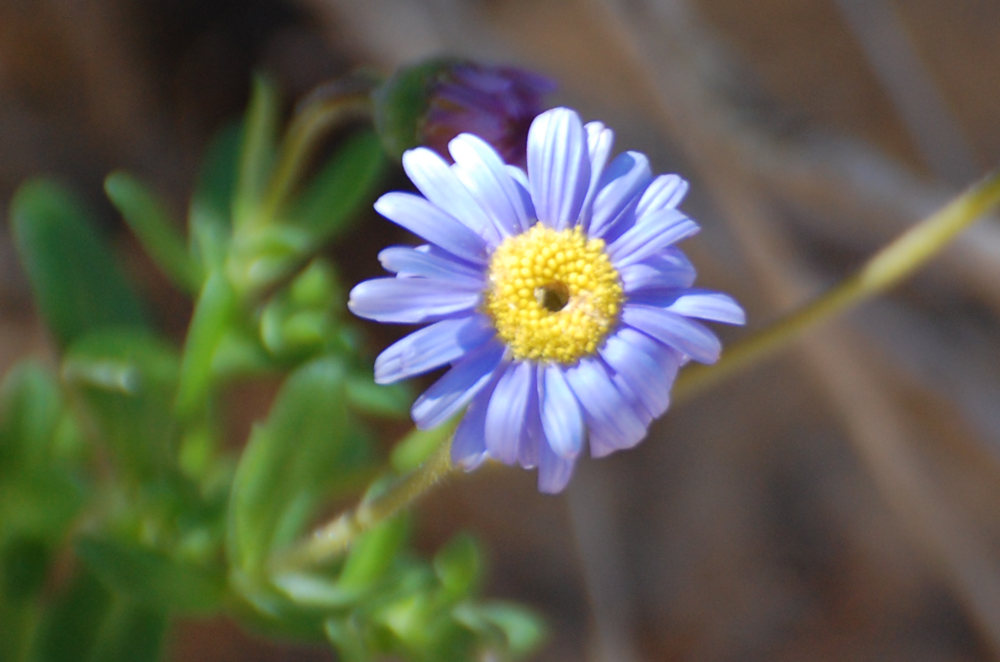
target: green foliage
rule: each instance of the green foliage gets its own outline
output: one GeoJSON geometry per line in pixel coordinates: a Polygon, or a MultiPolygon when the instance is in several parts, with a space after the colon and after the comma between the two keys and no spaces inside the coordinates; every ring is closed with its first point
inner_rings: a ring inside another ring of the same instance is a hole
{"type": "Polygon", "coordinates": [[[11,203],[11,219],[18,256],[27,272],[39,310],[57,341],[64,346],[89,331],[108,326],[148,327],[145,307],[117,267],[112,252],[97,232],[95,222],[81,200],[57,183],[46,180],[34,180],[22,186],[11,203]]]}
{"type": "MultiPolygon", "coordinates": [[[[105,180],[106,193],[149,256],[179,290],[192,297],[193,315],[181,345],[157,332],[89,212],[73,194],[50,180],[29,181],[15,194],[10,213],[17,249],[42,316],[59,346],[55,368],[27,360],[8,372],[0,392],[0,657],[27,662],[158,661],[172,616],[224,613],[265,634],[331,643],[346,660],[374,660],[386,655],[416,660],[471,659],[486,651],[500,659],[527,655],[541,640],[536,618],[514,607],[478,600],[484,570],[481,551],[471,538],[460,535],[429,560],[414,553],[408,541],[413,522],[405,512],[357,530],[347,551],[316,565],[287,564],[293,550],[331,503],[353,504],[366,483],[394,484],[448,439],[450,427],[407,437],[380,473],[369,419],[405,416],[411,397],[407,387],[375,385],[359,331],[345,311],[346,290],[324,249],[331,239],[352,231],[376,193],[387,164],[375,133],[363,128],[340,142],[323,163],[306,163],[317,150],[279,132],[279,102],[273,84],[258,78],[245,119],[222,131],[209,148],[191,202],[185,231],[152,189],[130,174],[114,173],[105,180]],[[262,377],[279,386],[266,418],[254,421],[245,443],[226,429],[230,385],[262,377]]],[[[300,115],[312,140],[325,135],[331,117],[326,106],[300,115]]]]}

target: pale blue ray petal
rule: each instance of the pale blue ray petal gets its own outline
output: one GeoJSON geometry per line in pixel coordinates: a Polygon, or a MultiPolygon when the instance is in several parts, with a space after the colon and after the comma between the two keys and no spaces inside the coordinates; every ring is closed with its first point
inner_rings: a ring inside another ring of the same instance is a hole
{"type": "Polygon", "coordinates": [[[660,416],[667,410],[670,400],[670,391],[679,367],[679,355],[652,338],[629,327],[622,327],[608,338],[600,351],[601,357],[615,373],[620,374],[630,385],[633,391],[654,417],[660,416]]]}
{"type": "Polygon", "coordinates": [[[650,181],[652,176],[647,158],[643,154],[629,151],[619,155],[611,163],[602,177],[596,197],[589,232],[591,236],[603,237],[638,198],[650,181]]]}
{"type": "Polygon", "coordinates": [[[502,359],[505,349],[501,342],[489,341],[470,353],[458,362],[442,377],[417,398],[411,409],[411,415],[419,429],[429,429],[437,426],[449,419],[471,400],[490,380],[502,359]]]}
{"type": "Polygon", "coordinates": [[[469,316],[439,321],[409,334],[386,349],[376,358],[374,366],[375,381],[381,384],[390,383],[429,371],[452,362],[486,342],[495,335],[495,330],[485,317],[476,312],[469,316]]]}
{"type": "Polygon", "coordinates": [[[657,176],[642,195],[637,208],[637,215],[641,217],[648,213],[652,213],[669,208],[675,208],[682,200],[688,189],[688,182],[675,174],[666,174],[657,176]]]}
{"type": "Polygon", "coordinates": [[[478,233],[419,195],[401,192],[391,192],[383,195],[376,201],[374,207],[376,211],[395,223],[439,247],[461,258],[477,264],[486,264],[486,242],[478,233]]]}
{"type": "Polygon", "coordinates": [[[615,386],[602,361],[591,358],[585,358],[566,370],[567,381],[581,406],[589,429],[602,437],[608,438],[617,446],[625,446],[634,445],[644,436],[646,428],[636,413],[615,386]]]}
{"type": "Polygon", "coordinates": [[[648,289],[652,290],[686,288],[694,282],[696,275],[695,269],[688,259],[678,249],[671,247],[658,254],[639,262],[628,264],[617,269],[625,292],[629,297],[648,289]]]}
{"type": "Polygon", "coordinates": [[[680,315],[729,324],[741,325],[746,323],[745,312],[739,304],[730,296],[720,292],[698,289],[681,289],[673,291],[651,291],[637,293],[630,297],[630,303],[643,304],[665,309],[680,315]]]}
{"type": "Polygon", "coordinates": [[[507,236],[519,233],[528,228],[530,219],[523,199],[518,189],[518,185],[507,172],[505,165],[497,153],[483,140],[470,134],[460,134],[449,143],[449,150],[455,162],[453,168],[459,178],[478,201],[502,236],[507,236]]]}
{"type": "Polygon", "coordinates": [[[489,457],[485,447],[485,420],[487,408],[494,384],[490,384],[481,391],[472,401],[462,419],[457,427],[452,440],[451,453],[452,462],[467,471],[477,468],[483,461],[489,457]]]}
{"type": "Polygon", "coordinates": [[[496,244],[499,238],[496,228],[488,221],[479,203],[443,158],[431,149],[421,147],[406,151],[402,158],[402,164],[406,173],[414,184],[427,199],[436,206],[475,231],[492,245],[496,244]]]}
{"type": "Polygon", "coordinates": [[[478,287],[458,287],[453,281],[419,278],[403,279],[392,277],[365,280],[352,289],[349,296],[348,307],[355,315],[380,322],[403,323],[421,323],[472,310],[479,304],[482,294],[478,287]]]}
{"type": "Polygon", "coordinates": [[[378,255],[379,261],[386,270],[395,273],[404,278],[414,277],[437,278],[445,279],[475,287],[483,287],[485,270],[458,259],[441,249],[435,250],[429,244],[417,247],[403,246],[393,246],[382,250],[378,255]]]}
{"type": "Polygon", "coordinates": [[[580,223],[585,230],[589,226],[592,214],[594,200],[599,190],[598,184],[606,166],[614,143],[614,132],[602,123],[594,121],[583,125],[587,135],[588,153],[590,160],[590,180],[587,194],[580,213],[580,223]]]}
{"type": "Polygon", "coordinates": [[[574,395],[563,373],[563,367],[558,365],[547,365],[540,368],[539,391],[541,424],[548,443],[556,455],[567,459],[577,457],[582,447],[584,431],[582,413],[574,395]]]}
{"type": "Polygon", "coordinates": [[[625,305],[622,312],[622,322],[635,328],[702,363],[713,363],[718,360],[721,350],[721,344],[717,337],[706,327],[681,315],[654,307],[630,302],[625,305]]]}
{"type": "Polygon", "coordinates": [[[564,108],[555,108],[536,117],[529,130],[527,146],[527,160],[530,189],[538,219],[556,229],[563,229],[572,225],[578,220],[590,181],[590,162],[587,150],[586,136],[579,116],[574,111],[564,108]]]}
{"type": "Polygon", "coordinates": [[[531,399],[536,397],[534,367],[530,362],[514,362],[507,365],[498,382],[491,398],[486,415],[486,448],[492,458],[509,465],[516,463],[522,438],[527,437],[526,418],[531,399]]]}
{"type": "Polygon", "coordinates": [[[541,493],[554,494],[561,492],[567,485],[572,475],[575,463],[575,458],[565,458],[558,455],[546,444],[542,444],[539,451],[538,488],[541,493]]]}
{"type": "Polygon", "coordinates": [[[678,241],[693,235],[700,229],[697,223],[678,210],[669,209],[659,213],[647,215],[608,246],[608,253],[618,268],[641,261],[659,252],[678,241]]]}

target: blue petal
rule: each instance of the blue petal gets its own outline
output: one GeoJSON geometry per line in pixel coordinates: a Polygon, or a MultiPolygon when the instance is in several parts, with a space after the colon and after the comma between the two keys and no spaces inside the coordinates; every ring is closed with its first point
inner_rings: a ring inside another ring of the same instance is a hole
{"type": "Polygon", "coordinates": [[[627,400],[621,394],[601,361],[591,358],[583,358],[576,365],[566,370],[567,381],[581,406],[592,438],[606,439],[617,447],[626,447],[636,444],[645,435],[646,427],[627,400]]]}
{"type": "Polygon", "coordinates": [[[435,320],[472,310],[481,302],[481,289],[459,287],[452,281],[434,279],[386,277],[364,281],[352,288],[347,307],[356,315],[381,322],[404,323],[421,323],[435,320]]]}
{"type": "Polygon", "coordinates": [[[486,416],[486,432],[485,443],[490,456],[505,464],[512,465],[516,463],[521,442],[527,435],[526,421],[531,399],[536,397],[534,367],[530,362],[513,362],[508,365],[501,376],[491,397],[486,416]]]}
{"type": "Polygon", "coordinates": [[[628,327],[622,327],[614,334],[608,337],[600,351],[601,357],[613,371],[621,375],[630,386],[632,390],[654,417],[660,416],[667,410],[670,400],[670,391],[680,365],[680,357],[673,351],[646,335],[628,327]]]}
{"type": "Polygon", "coordinates": [[[648,160],[644,155],[638,152],[625,152],[614,159],[601,179],[599,192],[596,197],[589,232],[591,236],[602,237],[638,198],[652,178],[648,160]]]}
{"type": "Polygon", "coordinates": [[[390,383],[429,371],[456,360],[487,341],[496,334],[489,322],[482,315],[474,314],[467,317],[442,320],[412,333],[388,347],[375,360],[374,369],[375,381],[381,384],[390,383]]]}
{"type": "Polygon", "coordinates": [[[455,161],[455,172],[480,204],[502,236],[507,236],[522,232],[530,227],[531,219],[517,184],[506,171],[505,165],[499,156],[486,142],[470,134],[460,134],[449,143],[449,150],[455,161]]]}
{"type": "Polygon", "coordinates": [[[531,193],[538,219],[557,230],[569,227],[577,222],[590,184],[590,162],[587,150],[587,141],[580,118],[574,111],[564,108],[555,108],[536,117],[529,130],[527,146],[527,162],[531,193]]]}
{"type": "Polygon", "coordinates": [[[448,372],[417,398],[411,409],[411,415],[418,428],[429,429],[437,426],[449,419],[471,400],[489,381],[502,359],[505,348],[498,342],[490,341],[470,353],[451,368],[448,372]]]}
{"type": "Polygon", "coordinates": [[[658,175],[642,195],[637,208],[637,214],[641,216],[670,208],[675,208],[682,200],[688,189],[688,183],[676,174],[658,175]]]}
{"type": "Polygon", "coordinates": [[[388,271],[395,273],[404,278],[414,277],[437,278],[467,283],[473,286],[483,287],[485,272],[482,268],[460,260],[448,252],[426,245],[417,247],[403,246],[393,246],[382,250],[378,255],[381,264],[388,271]]]}
{"type": "Polygon", "coordinates": [[[658,254],[641,261],[617,268],[625,292],[630,298],[645,290],[688,288],[695,280],[696,272],[692,264],[678,248],[671,247],[658,254]]]}
{"type": "Polygon", "coordinates": [[[467,471],[471,471],[480,465],[489,456],[485,447],[485,418],[487,407],[492,390],[492,385],[485,388],[474,398],[454,434],[451,447],[451,454],[452,462],[467,471]]]}
{"type": "Polygon", "coordinates": [[[557,365],[548,365],[541,369],[539,384],[540,412],[542,427],[549,445],[557,456],[568,459],[576,457],[582,448],[584,429],[581,409],[562,372],[563,368],[557,365]]]}
{"type": "Polygon", "coordinates": [[[500,237],[495,227],[488,222],[479,203],[443,158],[431,149],[421,147],[406,151],[402,158],[403,168],[413,183],[430,202],[467,226],[485,239],[492,245],[496,244],[500,237]]]}
{"type": "Polygon", "coordinates": [[[594,200],[599,190],[598,184],[606,166],[614,143],[614,133],[602,123],[597,121],[587,123],[584,127],[587,134],[588,153],[590,160],[590,181],[587,195],[581,209],[580,222],[584,229],[589,227],[593,209],[594,200]]]}
{"type": "Polygon", "coordinates": [[[730,324],[741,325],[746,323],[745,313],[741,306],[731,297],[720,292],[697,289],[681,289],[673,291],[652,291],[639,293],[630,297],[630,303],[644,304],[664,309],[683,316],[730,324]]]}
{"type": "Polygon", "coordinates": [[[700,229],[697,223],[678,210],[668,209],[657,213],[649,214],[638,220],[635,225],[609,245],[608,254],[617,266],[621,267],[641,261],[663,250],[673,244],[696,233],[700,229]]]}
{"type": "Polygon", "coordinates": [[[557,455],[545,444],[541,444],[538,474],[538,488],[541,493],[554,494],[561,492],[566,486],[572,476],[576,458],[564,458],[557,455]]]}
{"type": "Polygon", "coordinates": [[[480,235],[427,200],[417,195],[401,192],[391,192],[383,195],[376,201],[374,207],[376,211],[395,223],[458,257],[476,264],[487,264],[485,240],[480,235]]]}
{"type": "Polygon", "coordinates": [[[681,315],[654,307],[630,302],[624,306],[621,318],[622,322],[689,356],[694,360],[704,363],[713,363],[718,360],[721,350],[721,344],[716,336],[704,326],[681,315]]]}

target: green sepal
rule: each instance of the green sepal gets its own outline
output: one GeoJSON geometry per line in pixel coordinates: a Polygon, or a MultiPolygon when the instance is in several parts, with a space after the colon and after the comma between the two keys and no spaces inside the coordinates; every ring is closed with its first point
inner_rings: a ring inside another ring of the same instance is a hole
{"type": "Polygon", "coordinates": [[[144,306],[117,266],[114,255],[97,231],[95,221],[80,199],[58,184],[49,180],[37,179],[24,184],[15,194],[11,207],[11,217],[17,253],[26,270],[39,311],[59,344],[65,346],[86,333],[98,329],[112,327],[147,328],[147,317],[144,306]]]}
{"type": "Polygon", "coordinates": [[[461,61],[454,58],[443,57],[432,59],[414,66],[400,69],[378,87],[373,93],[375,127],[385,150],[394,159],[399,160],[403,152],[420,144],[419,131],[429,104],[429,97],[442,73],[461,61]]]}

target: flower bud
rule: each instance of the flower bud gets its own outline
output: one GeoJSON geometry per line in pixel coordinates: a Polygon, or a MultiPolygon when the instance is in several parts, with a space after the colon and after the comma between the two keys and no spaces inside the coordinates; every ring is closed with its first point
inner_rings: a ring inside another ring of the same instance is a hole
{"type": "Polygon", "coordinates": [[[387,150],[396,157],[414,146],[428,146],[448,159],[447,144],[452,138],[463,132],[475,134],[493,146],[506,162],[524,166],[527,130],[532,121],[543,109],[543,97],[555,89],[555,83],[541,75],[514,67],[485,65],[465,60],[441,58],[400,70],[374,92],[376,126],[387,150]]]}

